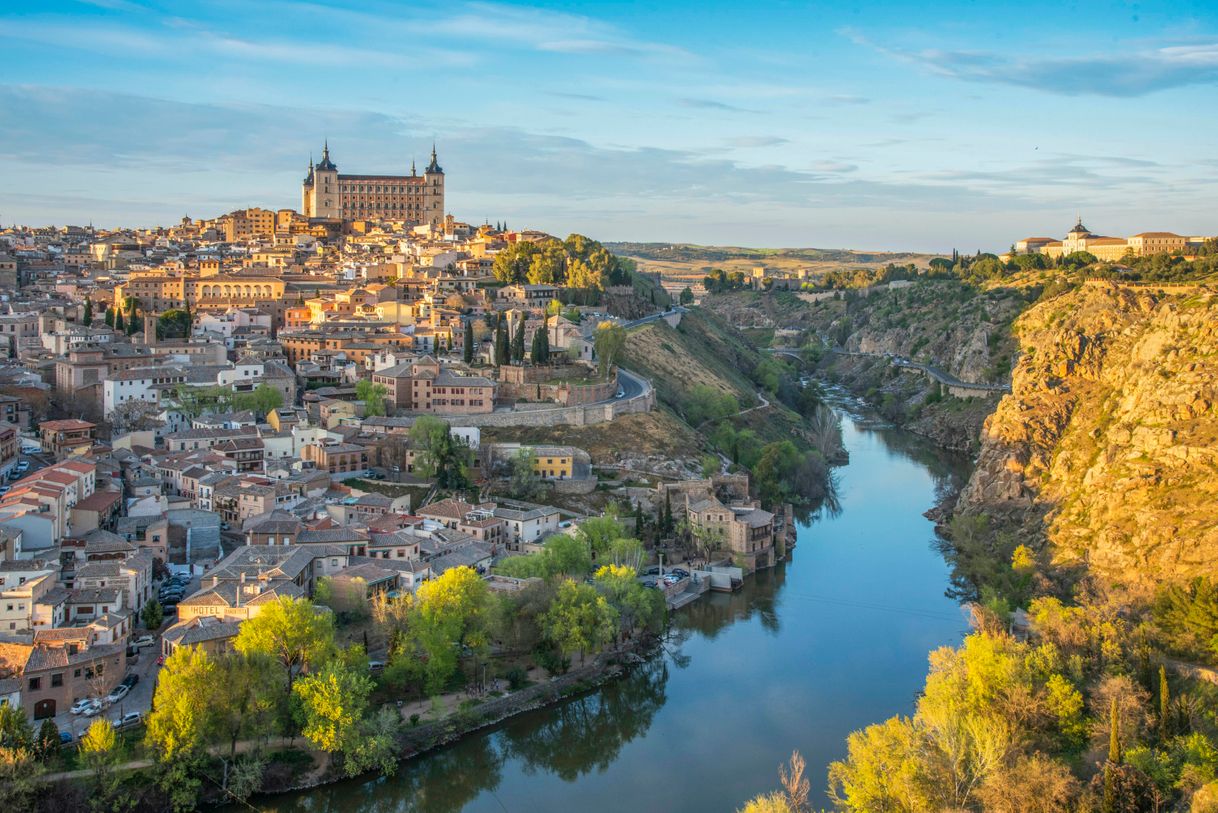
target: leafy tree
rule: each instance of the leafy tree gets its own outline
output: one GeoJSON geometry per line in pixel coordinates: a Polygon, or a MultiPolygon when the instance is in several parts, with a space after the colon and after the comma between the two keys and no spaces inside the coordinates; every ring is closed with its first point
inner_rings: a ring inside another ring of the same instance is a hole
{"type": "Polygon", "coordinates": [[[545,317],[548,319],[558,315],[562,313],[563,307],[562,302],[557,299],[551,299],[546,305],[544,313],[545,317]]]}
{"type": "Polygon", "coordinates": [[[423,667],[425,688],[431,694],[439,693],[456,671],[458,654],[466,649],[476,656],[485,654],[489,645],[488,631],[492,612],[492,601],[486,584],[471,567],[458,567],[447,570],[438,578],[426,582],[419,588],[410,622],[410,632],[416,646],[428,657],[423,667]]]}
{"type": "Polygon", "coordinates": [[[687,285],[680,293],[679,298],[680,305],[685,305],[692,304],[695,298],[692,289],[687,285]]]}
{"type": "Polygon", "coordinates": [[[358,621],[367,618],[371,612],[371,606],[367,594],[367,584],[365,580],[358,577],[336,581],[329,577],[322,577],[316,581],[313,598],[316,603],[329,607],[342,622],[358,621]]]}
{"type": "Polygon", "coordinates": [[[382,416],[386,415],[386,399],[388,395],[388,388],[383,384],[374,382],[369,379],[362,379],[356,383],[356,398],[364,402],[364,416],[369,417],[382,416]]]}
{"type": "Polygon", "coordinates": [[[268,655],[229,653],[215,658],[214,681],[208,686],[199,688],[207,697],[212,715],[208,730],[228,745],[230,762],[236,759],[237,742],[244,737],[259,735],[274,730],[276,713],[280,711],[279,677],[275,664],[268,655]]]}
{"type": "Polygon", "coordinates": [[[586,518],[579,525],[576,531],[576,535],[587,547],[592,559],[598,559],[608,552],[611,544],[615,540],[625,536],[625,528],[617,519],[616,511],[612,506],[603,516],[586,518]]]}
{"type": "Polygon", "coordinates": [[[334,644],[333,618],[329,612],[318,613],[311,601],[281,596],[278,600],[265,605],[258,614],[241,624],[233,646],[237,651],[248,656],[264,654],[276,659],[285,670],[288,695],[290,694],[296,673],[305,667],[321,663],[333,652],[334,644]]]}
{"type": "Polygon", "coordinates": [[[474,355],[474,337],[472,327],[470,322],[467,319],[464,323],[463,336],[463,360],[468,365],[473,363],[474,355]]]}
{"type": "Polygon", "coordinates": [[[661,591],[645,587],[636,579],[636,571],[632,568],[620,565],[606,565],[598,569],[594,577],[594,585],[605,597],[618,614],[619,632],[625,637],[640,629],[655,632],[663,628],[666,610],[665,600],[661,591]]]}
{"type": "Polygon", "coordinates": [[[153,707],[146,720],[145,742],[155,751],[160,761],[170,763],[201,752],[206,742],[211,710],[206,703],[200,702],[200,692],[213,685],[217,672],[217,666],[205,650],[195,647],[180,647],[167,658],[159,674],[154,697],[153,707]]]}
{"type": "Polygon", "coordinates": [[[92,800],[92,809],[99,810],[108,809],[118,789],[119,781],[113,770],[122,759],[121,752],[114,727],[109,721],[103,718],[96,718],[80,740],[80,752],[82,761],[94,774],[94,796],[92,800]]]}
{"type": "Polygon", "coordinates": [[[182,309],[172,309],[164,312],[157,319],[156,331],[158,339],[183,339],[190,337],[191,327],[191,316],[188,310],[182,309]]]}
{"type": "Polygon", "coordinates": [[[1190,656],[1202,658],[1211,662],[1218,662],[1218,580],[1203,575],[1181,585],[1170,585],[1162,590],[1156,599],[1153,609],[1154,618],[1172,648],[1190,656]]]}
{"type": "Polygon", "coordinates": [[[422,477],[434,480],[439,488],[453,490],[465,489],[469,484],[469,463],[471,452],[468,446],[451,434],[449,424],[432,416],[420,416],[411,428],[410,435],[411,443],[418,451],[416,466],[422,477]]]}
{"type": "Polygon", "coordinates": [[[151,630],[158,630],[164,621],[164,610],[158,599],[153,598],[146,602],[140,613],[140,618],[146,629],[151,630]]]}
{"type": "Polygon", "coordinates": [[[354,750],[359,734],[359,724],[368,708],[369,698],[374,685],[370,677],[347,668],[336,660],[330,660],[318,670],[301,677],[293,688],[293,693],[300,699],[304,717],[302,732],[317,748],[332,753],[339,753],[354,750]]]}
{"type": "Polygon", "coordinates": [[[238,409],[247,409],[261,417],[265,417],[275,410],[283,406],[283,393],[278,389],[265,382],[255,387],[252,392],[244,392],[233,396],[233,408],[238,409]]]}
{"type": "Polygon", "coordinates": [[[48,717],[44,719],[39,729],[34,745],[35,754],[40,759],[44,760],[55,754],[61,744],[58,728],[53,719],[48,717]]]}
{"type": "Polygon", "coordinates": [[[798,813],[797,809],[792,808],[783,794],[777,792],[773,792],[755,797],[745,804],[737,813],[798,813]]]}
{"type": "Polygon", "coordinates": [[[542,478],[538,474],[534,465],[535,457],[534,449],[528,447],[521,447],[509,461],[509,490],[514,498],[527,501],[536,498],[544,489],[542,478]]]}
{"type": "Polygon", "coordinates": [[[578,652],[582,661],[588,652],[598,652],[616,638],[618,622],[618,614],[605,597],[590,585],[566,580],[559,586],[557,595],[551,607],[543,617],[542,624],[546,637],[563,653],[569,655],[578,652]]]}
{"type": "Polygon", "coordinates": [[[599,370],[602,377],[607,376],[610,369],[616,364],[625,345],[626,339],[626,330],[620,326],[608,321],[602,321],[597,328],[594,340],[594,349],[598,359],[599,370]]]}

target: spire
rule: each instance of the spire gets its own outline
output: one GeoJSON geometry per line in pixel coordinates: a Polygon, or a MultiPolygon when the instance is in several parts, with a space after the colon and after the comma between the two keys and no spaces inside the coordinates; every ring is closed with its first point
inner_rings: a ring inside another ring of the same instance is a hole
{"type": "Polygon", "coordinates": [[[416,178],[417,174],[415,161],[412,157],[411,170],[411,176],[416,178]]]}
{"type": "Polygon", "coordinates": [[[431,153],[430,163],[426,169],[424,174],[430,174],[434,173],[439,174],[443,174],[443,170],[438,164],[437,155],[435,145],[434,141],[431,153]]]}
{"type": "Polygon", "coordinates": [[[323,153],[322,160],[316,166],[316,170],[334,171],[338,168],[333,163],[330,158],[328,146],[328,139],[325,139],[323,147],[323,153]]]}

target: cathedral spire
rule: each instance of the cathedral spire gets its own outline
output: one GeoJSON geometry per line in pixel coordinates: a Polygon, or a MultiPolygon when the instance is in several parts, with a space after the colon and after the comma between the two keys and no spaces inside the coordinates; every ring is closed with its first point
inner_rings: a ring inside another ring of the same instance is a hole
{"type": "Polygon", "coordinates": [[[434,140],[431,153],[430,162],[424,173],[426,174],[442,174],[443,172],[438,163],[436,150],[434,140]]]}

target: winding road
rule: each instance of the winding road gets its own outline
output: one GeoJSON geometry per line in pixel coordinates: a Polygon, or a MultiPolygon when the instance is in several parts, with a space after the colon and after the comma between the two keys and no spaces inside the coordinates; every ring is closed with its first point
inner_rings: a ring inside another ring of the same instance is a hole
{"type": "MultiPolygon", "coordinates": [[[[883,353],[868,353],[856,351],[847,351],[835,348],[826,348],[827,352],[845,356],[888,359],[892,365],[903,368],[918,370],[924,372],[937,382],[947,387],[989,393],[1009,393],[1011,389],[1009,384],[997,384],[966,382],[940,368],[883,353]]],[[[777,347],[779,348],[769,348],[769,352],[779,355],[783,355],[803,360],[802,356],[797,348],[777,347]]]]}

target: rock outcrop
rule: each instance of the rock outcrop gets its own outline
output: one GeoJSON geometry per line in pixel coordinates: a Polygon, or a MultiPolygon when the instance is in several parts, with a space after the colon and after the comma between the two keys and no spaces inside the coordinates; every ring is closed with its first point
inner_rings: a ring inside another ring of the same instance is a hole
{"type": "Polygon", "coordinates": [[[1147,590],[1159,583],[1218,571],[1218,316],[1218,295],[1201,287],[1182,292],[1095,282],[1033,306],[1014,325],[1021,354],[1013,372],[1011,392],[985,422],[979,464],[959,500],[958,511],[996,514],[1044,538],[1058,563],[1084,565],[1108,580],[1147,590]]]}

